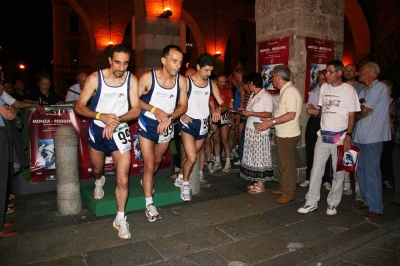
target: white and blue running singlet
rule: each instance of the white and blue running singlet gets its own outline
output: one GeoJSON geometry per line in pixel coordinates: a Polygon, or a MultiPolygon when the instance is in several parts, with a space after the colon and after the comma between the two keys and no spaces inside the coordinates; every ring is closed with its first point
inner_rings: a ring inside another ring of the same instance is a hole
{"type": "MultiPolygon", "coordinates": [[[[125,81],[122,85],[118,86],[110,86],[106,84],[102,71],[98,69],[98,88],[96,94],[92,97],[91,102],[91,106],[92,110],[98,112],[107,114],[112,113],[116,114],[118,116],[124,115],[128,112],[130,104],[129,94],[130,82],[130,77],[131,75],[129,71],[125,72],[127,73],[125,81]]],[[[105,124],[99,120],[93,120],[94,123],[99,126],[104,128],[105,124]]]]}
{"type": "MultiPolygon", "coordinates": [[[[141,100],[157,108],[162,110],[168,114],[173,113],[178,103],[179,95],[180,91],[179,86],[179,74],[176,75],[175,85],[171,88],[165,88],[159,85],[157,78],[155,70],[152,70],[152,84],[150,89],[148,93],[141,96],[141,100]]],[[[173,136],[173,124],[168,128],[168,132],[164,135],[155,136],[157,130],[158,122],[154,114],[148,111],[142,110],[138,123],[139,125],[139,133],[143,136],[152,140],[158,143],[166,142],[170,140],[173,136]],[[149,134],[144,134],[145,131],[149,134]]]]}
{"type": "Polygon", "coordinates": [[[210,95],[212,91],[212,85],[209,79],[207,85],[204,87],[199,87],[195,84],[189,75],[189,79],[188,100],[188,108],[186,114],[190,117],[196,119],[202,119],[208,118],[209,114],[210,114],[209,109],[209,101],[210,95]]]}

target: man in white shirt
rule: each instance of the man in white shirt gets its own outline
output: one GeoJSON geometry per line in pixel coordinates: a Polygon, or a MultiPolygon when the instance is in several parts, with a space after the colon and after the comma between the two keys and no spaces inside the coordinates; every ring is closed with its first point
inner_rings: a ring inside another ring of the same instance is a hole
{"type": "Polygon", "coordinates": [[[66,96],[65,101],[67,104],[71,104],[75,105],[80,95],[88,75],[86,72],[81,72],[76,76],[77,83],[72,86],[69,88],[66,96]]]}

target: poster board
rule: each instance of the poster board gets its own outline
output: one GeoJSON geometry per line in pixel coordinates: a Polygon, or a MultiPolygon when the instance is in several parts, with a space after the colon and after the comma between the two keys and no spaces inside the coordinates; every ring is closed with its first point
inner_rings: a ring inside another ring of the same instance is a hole
{"type": "Polygon", "coordinates": [[[319,74],[321,70],[326,69],[326,64],[334,58],[334,42],[332,41],[312,38],[306,37],[306,50],[307,54],[306,65],[305,91],[304,100],[306,104],[308,101],[309,92],[313,90],[316,85],[318,85],[318,80],[319,74]]]}

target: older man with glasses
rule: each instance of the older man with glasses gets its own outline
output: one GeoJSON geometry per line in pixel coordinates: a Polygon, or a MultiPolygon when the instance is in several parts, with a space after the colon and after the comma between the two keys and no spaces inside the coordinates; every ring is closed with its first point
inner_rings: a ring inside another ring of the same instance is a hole
{"type": "Polygon", "coordinates": [[[361,67],[360,72],[359,81],[365,83],[367,88],[362,91],[359,96],[361,105],[361,111],[356,116],[357,121],[354,139],[354,143],[360,150],[360,154],[356,172],[358,177],[363,201],[360,205],[361,210],[368,207],[369,211],[365,219],[368,220],[375,219],[381,215],[383,211],[382,190],[382,176],[380,168],[380,163],[384,141],[391,141],[391,135],[389,115],[389,95],[385,84],[377,80],[380,70],[379,66],[373,62],[368,62],[361,67]]]}

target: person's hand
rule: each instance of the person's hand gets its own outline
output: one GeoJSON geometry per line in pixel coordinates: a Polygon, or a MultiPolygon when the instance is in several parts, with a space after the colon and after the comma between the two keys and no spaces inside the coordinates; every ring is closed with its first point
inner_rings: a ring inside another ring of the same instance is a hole
{"type": "Polygon", "coordinates": [[[248,117],[250,116],[250,112],[245,110],[244,109],[241,113],[243,116],[248,117]]]}
{"type": "Polygon", "coordinates": [[[186,124],[194,122],[192,120],[188,115],[184,114],[183,114],[180,119],[182,122],[186,124]]]}
{"type": "Polygon", "coordinates": [[[346,135],[343,142],[344,148],[344,152],[348,152],[351,148],[351,137],[347,135],[346,135]]]}
{"type": "Polygon", "coordinates": [[[5,113],[4,111],[4,117],[2,112],[2,114],[3,118],[7,120],[13,120],[15,118],[16,114],[15,110],[12,107],[8,106],[4,106],[6,109],[5,113]]]}
{"type": "Polygon", "coordinates": [[[164,135],[168,132],[168,129],[172,122],[168,117],[167,121],[160,122],[157,128],[157,134],[164,135]]]}
{"type": "Polygon", "coordinates": [[[161,109],[157,108],[156,108],[154,112],[154,115],[158,122],[169,122],[166,120],[171,120],[168,118],[168,114],[161,109]]]}
{"type": "Polygon", "coordinates": [[[221,118],[221,109],[219,108],[215,108],[215,109],[212,115],[212,122],[217,123],[221,118]]]}
{"type": "Polygon", "coordinates": [[[262,121],[256,128],[256,130],[261,131],[267,130],[268,129],[272,127],[273,125],[273,124],[272,120],[267,119],[263,118],[261,118],[261,122],[262,121]]]}
{"type": "Polygon", "coordinates": [[[103,131],[103,135],[102,133],[103,138],[107,138],[109,140],[113,139],[113,133],[116,127],[106,125],[106,126],[103,131]]]}
{"type": "Polygon", "coordinates": [[[119,117],[114,114],[103,114],[103,112],[100,116],[99,120],[100,120],[106,124],[108,126],[112,127],[114,129],[120,124],[120,120],[119,117]]]}
{"type": "Polygon", "coordinates": [[[35,107],[37,111],[41,114],[44,114],[45,112],[45,111],[44,107],[38,104],[35,104],[35,107]]]}
{"type": "Polygon", "coordinates": [[[314,105],[312,104],[308,104],[308,109],[316,109],[314,105]]]}

